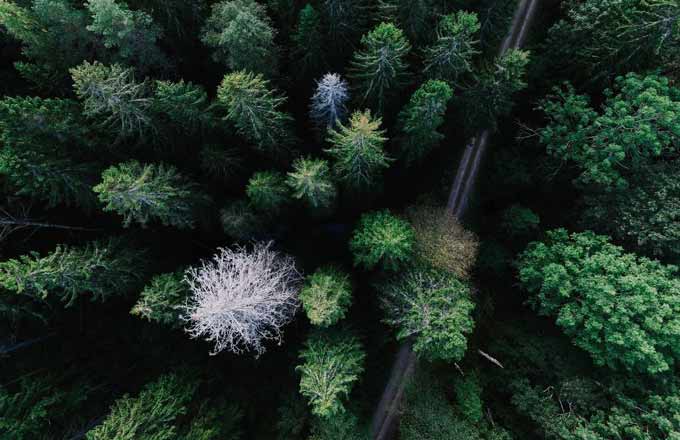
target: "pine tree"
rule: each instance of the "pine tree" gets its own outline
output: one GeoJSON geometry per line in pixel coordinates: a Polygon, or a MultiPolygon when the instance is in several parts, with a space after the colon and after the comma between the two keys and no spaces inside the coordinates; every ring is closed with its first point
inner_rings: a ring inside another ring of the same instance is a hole
{"type": "Polygon", "coordinates": [[[352,289],[349,275],[332,266],[328,266],[318,269],[306,279],[305,284],[300,294],[300,300],[307,316],[312,324],[322,327],[331,326],[343,318],[352,301],[352,289]]]}
{"type": "Polygon", "coordinates": [[[217,62],[225,64],[232,70],[242,70],[271,76],[276,70],[276,48],[274,44],[275,31],[271,24],[264,7],[253,0],[224,0],[212,6],[211,14],[202,30],[201,39],[205,44],[215,49],[213,57],[217,62]]]}
{"type": "Polygon", "coordinates": [[[338,74],[328,73],[321,80],[317,82],[317,88],[311,100],[310,116],[319,127],[326,128],[335,128],[338,123],[343,123],[347,112],[346,103],[349,99],[348,86],[346,81],[338,74]]]}
{"type": "Polygon", "coordinates": [[[92,17],[92,23],[86,28],[95,34],[100,36],[105,47],[114,51],[113,61],[136,67],[140,73],[145,74],[151,70],[157,70],[167,67],[168,60],[160,50],[157,44],[162,35],[160,27],[154,23],[152,17],[142,11],[131,11],[125,3],[112,0],[86,0],[85,5],[92,17]]]}
{"type": "Polygon", "coordinates": [[[381,118],[372,119],[370,111],[362,112],[355,112],[351,117],[348,126],[340,125],[337,131],[333,129],[329,130],[329,142],[333,146],[325,151],[335,159],[334,171],[338,178],[350,188],[356,190],[367,190],[379,181],[379,173],[384,169],[389,167],[390,160],[382,149],[387,138],[383,136],[386,131],[380,130],[381,118]]]}
{"type": "Polygon", "coordinates": [[[177,329],[182,327],[184,323],[181,318],[183,309],[190,292],[189,287],[184,280],[184,270],[179,270],[175,272],[161,274],[154,277],[151,280],[142,291],[137,302],[131,310],[131,314],[139,316],[150,321],[156,322],[177,329]]]}
{"type": "Polygon", "coordinates": [[[116,64],[107,66],[95,61],[94,63],[85,62],[71,70],[76,95],[82,100],[84,109],[82,113],[98,122],[105,128],[124,137],[128,137],[134,134],[141,136],[154,129],[149,110],[151,99],[148,95],[148,88],[146,83],[135,82],[133,70],[116,64]]]}
{"type": "Polygon", "coordinates": [[[354,82],[363,102],[368,104],[380,114],[383,110],[385,105],[390,98],[398,93],[406,84],[408,67],[405,58],[409,54],[411,47],[401,30],[391,23],[381,23],[370,32],[362,37],[361,43],[362,48],[355,52],[352,60],[350,77],[354,82]]]}
{"type": "Polygon", "coordinates": [[[250,179],[246,188],[246,193],[253,207],[262,212],[272,215],[278,214],[289,201],[289,190],[286,184],[285,176],[281,173],[276,171],[265,171],[263,172],[256,172],[250,179]]]}
{"type": "Polygon", "coordinates": [[[453,96],[452,88],[445,82],[436,80],[430,80],[417,89],[406,106],[399,114],[399,126],[401,135],[398,139],[402,158],[408,163],[420,160],[439,144],[443,137],[437,130],[444,122],[447,104],[453,96]]]}
{"type": "Polygon", "coordinates": [[[235,125],[240,135],[254,144],[256,148],[268,152],[276,152],[286,147],[290,142],[292,135],[289,127],[292,119],[287,113],[282,112],[280,108],[286,100],[275,90],[269,89],[269,82],[261,76],[249,72],[241,71],[225,75],[217,91],[217,101],[226,111],[225,119],[235,125]]]}
{"type": "Polygon", "coordinates": [[[286,181],[292,192],[292,197],[302,201],[308,206],[313,209],[323,209],[330,208],[333,204],[337,195],[337,191],[331,177],[330,169],[327,162],[323,159],[299,158],[293,162],[293,171],[289,172],[286,181]]]}
{"type": "Polygon", "coordinates": [[[305,74],[317,74],[324,64],[324,44],[321,26],[320,15],[311,4],[307,4],[299,13],[297,28],[291,39],[294,45],[292,50],[294,59],[298,60],[300,67],[305,74]]]}
{"type": "Polygon", "coordinates": [[[124,295],[136,289],[145,271],[145,264],[142,252],[126,247],[120,238],[91,242],[79,247],[60,245],[52,252],[42,257],[36,252],[0,263],[0,287],[17,294],[29,295],[34,298],[45,300],[55,297],[66,303],[66,307],[72,306],[80,296],[86,294],[94,300],[103,301],[113,295],[124,295]]]}
{"type": "Polygon", "coordinates": [[[44,201],[49,208],[59,204],[76,205],[89,210],[97,203],[91,188],[96,179],[95,175],[99,167],[95,164],[86,162],[86,157],[82,155],[90,148],[90,134],[80,116],[80,106],[71,100],[31,98],[7,98],[0,100],[0,137],[3,147],[0,151],[0,175],[4,176],[9,188],[14,194],[44,201]],[[83,162],[73,160],[82,156],[83,162]]]}
{"type": "Polygon", "coordinates": [[[412,259],[414,249],[415,235],[412,227],[407,221],[393,215],[387,210],[366,213],[361,217],[350,242],[350,249],[354,257],[355,266],[364,266],[367,270],[379,265],[386,270],[397,270],[412,259]]]}
{"type": "Polygon", "coordinates": [[[436,33],[436,41],[425,49],[425,64],[424,73],[431,78],[444,80],[454,84],[461,75],[473,71],[472,58],[481,52],[477,49],[479,42],[475,37],[479,35],[480,25],[476,14],[463,11],[457,13],[443,16],[438,23],[436,33]]]}
{"type": "Polygon", "coordinates": [[[312,413],[323,418],[331,418],[346,411],[342,399],[348,397],[353,385],[364,371],[364,365],[365,354],[361,345],[357,339],[350,334],[345,332],[332,334],[322,333],[315,333],[310,336],[300,354],[301,364],[295,368],[301,373],[300,390],[301,394],[307,398],[312,408],[312,413]]]}
{"type": "Polygon", "coordinates": [[[133,160],[109,167],[102,175],[102,182],[93,188],[98,195],[100,201],[104,204],[104,211],[113,211],[123,216],[123,226],[128,227],[133,221],[145,226],[152,220],[159,220],[162,224],[183,228],[191,228],[195,227],[196,212],[199,206],[207,202],[207,198],[199,193],[196,185],[181,175],[174,166],[162,164],[149,164],[143,165],[133,160]]]}
{"type": "Polygon", "coordinates": [[[196,134],[213,124],[213,118],[209,109],[207,92],[201,86],[180,80],[179,82],[161,81],[155,81],[153,89],[153,94],[150,105],[150,110],[159,120],[156,125],[163,124],[165,129],[171,132],[178,132],[189,135],[196,134]]]}

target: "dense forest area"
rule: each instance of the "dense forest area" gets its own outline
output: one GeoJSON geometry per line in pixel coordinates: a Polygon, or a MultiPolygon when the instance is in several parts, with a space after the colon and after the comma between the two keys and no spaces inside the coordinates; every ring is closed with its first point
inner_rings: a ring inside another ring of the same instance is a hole
{"type": "Polygon", "coordinates": [[[0,0],[0,440],[246,440],[381,440],[643,440],[680,440],[680,0],[0,0]],[[379,410],[399,368],[406,370],[390,414],[395,424],[383,435],[375,431],[379,410]],[[417,359],[413,368],[404,368],[398,354],[405,350],[417,359]]]}

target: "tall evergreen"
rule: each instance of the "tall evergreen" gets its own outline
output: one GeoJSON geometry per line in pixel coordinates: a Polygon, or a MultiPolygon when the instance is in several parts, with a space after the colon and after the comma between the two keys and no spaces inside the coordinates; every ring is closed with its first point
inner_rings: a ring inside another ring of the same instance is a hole
{"type": "Polygon", "coordinates": [[[480,30],[480,25],[476,14],[461,11],[455,14],[446,15],[441,18],[436,29],[436,40],[424,49],[425,61],[424,73],[431,78],[445,80],[455,84],[461,75],[468,73],[473,70],[472,60],[474,56],[480,53],[478,49],[479,42],[477,38],[480,30]]]}
{"type": "Polygon", "coordinates": [[[295,32],[291,38],[294,45],[293,50],[294,59],[300,63],[303,72],[307,74],[314,74],[318,73],[325,63],[324,42],[322,31],[320,15],[315,8],[310,3],[300,10],[297,27],[295,32]]]}
{"type": "Polygon", "coordinates": [[[321,159],[299,158],[293,162],[293,170],[289,172],[286,181],[292,192],[292,197],[302,201],[308,206],[313,209],[324,209],[332,206],[337,195],[337,191],[334,183],[332,179],[330,168],[327,161],[321,159]]]}

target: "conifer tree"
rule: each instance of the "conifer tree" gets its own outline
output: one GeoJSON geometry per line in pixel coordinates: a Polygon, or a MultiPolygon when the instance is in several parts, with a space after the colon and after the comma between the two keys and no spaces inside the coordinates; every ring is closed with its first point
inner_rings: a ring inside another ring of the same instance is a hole
{"type": "Polygon", "coordinates": [[[426,359],[456,362],[462,359],[467,347],[467,334],[471,333],[475,323],[471,314],[475,305],[470,296],[470,289],[453,275],[443,271],[425,268],[415,268],[379,286],[382,294],[381,302],[386,315],[385,322],[397,328],[397,339],[402,340],[414,336],[414,351],[426,359]]]}
{"type": "Polygon", "coordinates": [[[86,294],[94,300],[103,301],[113,295],[124,295],[137,288],[145,270],[143,253],[125,246],[121,237],[104,241],[94,241],[78,247],[60,245],[52,252],[42,257],[36,252],[0,263],[0,287],[17,294],[25,294],[37,299],[48,300],[55,297],[66,303],[66,307],[72,306],[81,295],[86,294]]]}
{"type": "Polygon", "coordinates": [[[29,8],[25,8],[9,1],[3,0],[0,4],[0,23],[7,32],[22,43],[22,53],[28,60],[16,62],[15,66],[21,75],[43,90],[62,93],[68,88],[69,77],[68,70],[90,57],[96,44],[94,36],[86,30],[87,18],[83,10],[74,8],[69,0],[34,0],[29,8]]]}
{"type": "Polygon", "coordinates": [[[156,70],[167,67],[168,60],[156,44],[161,37],[161,28],[153,22],[152,17],[143,11],[130,10],[124,2],[117,2],[113,0],[86,0],[85,5],[92,17],[92,22],[86,28],[95,34],[100,36],[105,47],[114,51],[113,61],[136,67],[141,74],[145,74],[151,70],[156,70]]]}
{"type": "Polygon", "coordinates": [[[225,119],[234,124],[239,134],[254,144],[257,149],[268,152],[275,152],[284,148],[290,141],[292,135],[289,126],[292,120],[291,116],[279,109],[285,101],[285,97],[281,96],[278,91],[269,88],[269,82],[259,75],[244,71],[240,71],[225,75],[217,91],[217,101],[226,111],[225,119]]]}
{"type": "Polygon", "coordinates": [[[312,324],[322,327],[331,326],[343,318],[352,300],[352,290],[349,275],[332,266],[327,266],[318,269],[306,279],[305,284],[300,294],[300,300],[307,316],[312,324]]]}
{"type": "Polygon", "coordinates": [[[322,33],[320,15],[312,5],[308,3],[299,13],[297,28],[291,38],[294,45],[293,50],[293,57],[300,63],[300,67],[305,74],[316,74],[320,70],[324,63],[324,42],[322,33]]]}
{"type": "Polygon", "coordinates": [[[264,223],[261,217],[247,200],[237,200],[232,202],[220,211],[220,218],[223,230],[228,235],[240,240],[245,240],[253,238],[259,232],[263,229],[264,223]]]}
{"type": "Polygon", "coordinates": [[[208,96],[202,86],[180,80],[179,82],[161,81],[155,81],[153,89],[153,94],[150,105],[150,111],[155,115],[156,119],[161,119],[156,124],[163,124],[167,130],[178,132],[190,135],[199,133],[201,129],[209,127],[213,122],[211,113],[208,107],[208,96]]]}
{"type": "Polygon", "coordinates": [[[104,211],[113,211],[123,216],[123,226],[128,227],[133,221],[145,226],[152,220],[159,220],[162,224],[183,228],[191,228],[195,226],[196,211],[199,206],[207,201],[206,197],[198,193],[196,185],[181,175],[174,166],[162,164],[149,164],[143,165],[133,160],[110,167],[102,173],[102,182],[93,188],[98,195],[100,201],[104,204],[104,211]]]}
{"type": "Polygon", "coordinates": [[[411,46],[401,30],[391,23],[381,23],[368,33],[362,37],[360,50],[356,51],[352,60],[350,77],[354,82],[363,102],[369,105],[380,114],[387,101],[404,87],[407,81],[407,71],[406,56],[410,53],[411,46]]]}
{"type": "Polygon", "coordinates": [[[253,207],[262,212],[272,215],[280,212],[289,199],[289,190],[286,184],[285,176],[281,173],[276,171],[265,171],[263,172],[256,172],[250,179],[246,188],[246,193],[253,207]]]}
{"type": "Polygon", "coordinates": [[[133,70],[116,64],[107,66],[95,61],[94,63],[85,62],[77,67],[71,69],[75,92],[83,103],[84,114],[98,122],[105,128],[125,137],[135,134],[140,136],[153,129],[152,122],[149,112],[151,101],[146,83],[139,83],[135,81],[133,70]]]}
{"type": "Polygon", "coordinates": [[[311,100],[311,105],[310,114],[317,126],[324,128],[335,128],[338,123],[343,123],[347,112],[346,103],[349,98],[348,84],[340,75],[332,73],[327,73],[321,80],[317,82],[317,88],[311,100]]]}
{"type": "Polygon", "coordinates": [[[253,0],[224,0],[212,5],[211,14],[202,30],[201,39],[204,43],[215,50],[213,57],[217,62],[227,65],[231,70],[242,70],[271,76],[276,70],[276,49],[274,43],[275,31],[271,24],[264,7],[253,0]]]}
{"type": "Polygon", "coordinates": [[[364,1],[362,0],[322,0],[321,4],[321,8],[328,36],[327,40],[329,41],[334,55],[342,56],[346,54],[348,50],[352,48],[361,34],[365,24],[368,11],[364,1]]]}
{"type": "Polygon", "coordinates": [[[444,117],[448,101],[454,96],[451,88],[446,82],[435,80],[430,80],[417,89],[406,106],[399,114],[399,124],[401,135],[398,139],[403,159],[408,163],[420,160],[437,145],[444,136],[436,130],[444,123],[444,117]]]}
{"type": "Polygon", "coordinates": [[[367,269],[371,269],[379,264],[384,270],[397,270],[410,260],[413,256],[415,237],[413,228],[408,222],[393,215],[387,210],[366,213],[362,215],[350,242],[350,249],[354,256],[354,266],[363,266],[367,269]]]}
{"type": "Polygon", "coordinates": [[[184,280],[184,270],[179,270],[175,272],[166,273],[154,276],[141,293],[139,299],[132,309],[131,314],[139,316],[150,321],[156,322],[174,328],[181,328],[184,322],[181,318],[183,309],[190,292],[189,286],[184,280]]]}
{"type": "Polygon", "coordinates": [[[90,135],[80,115],[80,108],[77,103],[69,100],[14,97],[0,100],[0,140],[4,146],[0,150],[0,173],[6,180],[9,190],[18,195],[44,201],[49,208],[60,204],[75,205],[87,209],[92,208],[96,201],[91,190],[99,166],[85,161],[75,161],[90,148],[90,135]]]}
{"type": "Polygon", "coordinates": [[[428,41],[431,36],[435,18],[438,14],[439,6],[437,0],[392,0],[381,2],[384,16],[390,17],[396,21],[405,32],[410,40],[415,43],[420,43],[428,41]]]}
{"type": "Polygon", "coordinates": [[[436,29],[436,40],[424,50],[425,64],[424,73],[431,78],[444,80],[454,84],[461,75],[471,72],[473,68],[472,63],[472,58],[481,52],[477,49],[479,42],[476,38],[481,28],[476,14],[463,11],[459,11],[455,14],[446,15],[441,18],[436,29]]]}
{"type": "Polygon", "coordinates": [[[293,171],[289,172],[286,181],[292,192],[292,197],[302,201],[308,206],[313,209],[324,209],[332,206],[337,195],[337,191],[331,178],[331,174],[328,162],[322,159],[298,158],[293,162],[293,171]]]}
{"type": "Polygon", "coordinates": [[[381,118],[372,119],[370,111],[356,112],[351,116],[348,126],[340,124],[337,131],[333,129],[329,130],[329,141],[332,146],[325,151],[335,159],[334,172],[341,181],[353,190],[366,190],[379,181],[379,175],[382,170],[389,167],[390,160],[386,155],[383,149],[383,145],[387,139],[383,136],[385,131],[380,129],[381,118]]]}
{"type": "Polygon", "coordinates": [[[295,368],[301,373],[300,390],[301,394],[306,397],[311,407],[312,413],[326,419],[334,417],[346,411],[342,399],[348,397],[353,385],[357,381],[364,370],[365,353],[357,338],[347,333],[315,333],[310,336],[300,354],[301,364],[295,368]]]}

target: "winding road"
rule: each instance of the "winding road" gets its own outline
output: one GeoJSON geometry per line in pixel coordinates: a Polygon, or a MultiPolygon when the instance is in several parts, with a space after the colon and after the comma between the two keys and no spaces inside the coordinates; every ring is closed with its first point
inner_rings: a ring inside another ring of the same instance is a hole
{"type": "MultiPolygon", "coordinates": [[[[412,374],[416,365],[416,356],[412,349],[412,341],[407,341],[399,349],[392,367],[389,379],[374,413],[371,425],[374,440],[386,440],[394,438],[400,413],[400,405],[408,379],[412,374]]],[[[447,209],[460,219],[464,214],[472,191],[477,178],[482,158],[486,150],[491,133],[490,129],[485,129],[469,142],[460,161],[447,204],[447,209]]],[[[505,54],[508,50],[522,47],[533,19],[539,6],[540,0],[520,0],[514,14],[508,33],[503,40],[499,49],[499,56],[505,54]]]]}

